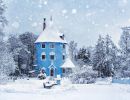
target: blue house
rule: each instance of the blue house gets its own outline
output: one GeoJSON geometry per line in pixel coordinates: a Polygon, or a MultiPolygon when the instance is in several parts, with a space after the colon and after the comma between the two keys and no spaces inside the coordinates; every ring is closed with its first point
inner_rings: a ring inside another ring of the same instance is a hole
{"type": "Polygon", "coordinates": [[[38,72],[42,70],[42,71],[46,73],[47,76],[57,77],[57,75],[60,75],[62,77],[65,72],[65,68],[62,68],[63,65],[66,59],[66,47],[67,43],[65,39],[64,34],[60,33],[53,25],[52,19],[49,23],[46,23],[46,19],[44,19],[43,27],[43,31],[39,36],[37,40],[35,41],[36,53],[36,69],[38,72]]]}

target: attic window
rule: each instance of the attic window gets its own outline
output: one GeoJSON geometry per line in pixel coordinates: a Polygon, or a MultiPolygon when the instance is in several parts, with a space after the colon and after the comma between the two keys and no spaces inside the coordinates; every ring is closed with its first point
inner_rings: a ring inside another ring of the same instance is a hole
{"type": "Polygon", "coordinates": [[[42,43],[42,48],[45,48],[45,43],[42,43]]]}

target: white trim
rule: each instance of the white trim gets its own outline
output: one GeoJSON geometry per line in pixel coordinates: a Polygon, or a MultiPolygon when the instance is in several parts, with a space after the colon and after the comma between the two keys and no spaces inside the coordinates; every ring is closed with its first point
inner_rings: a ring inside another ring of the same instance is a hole
{"type": "Polygon", "coordinates": [[[55,52],[52,51],[48,54],[52,55],[55,55],[55,52]]]}
{"type": "Polygon", "coordinates": [[[49,69],[51,68],[57,68],[53,65],[53,61],[52,61],[50,66],[48,67],[49,69]],[[52,66],[53,66],[54,67],[52,67],[52,66]]]}

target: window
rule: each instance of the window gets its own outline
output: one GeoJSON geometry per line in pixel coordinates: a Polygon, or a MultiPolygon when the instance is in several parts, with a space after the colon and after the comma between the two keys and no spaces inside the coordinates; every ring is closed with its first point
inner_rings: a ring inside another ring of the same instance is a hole
{"type": "Polygon", "coordinates": [[[45,48],[45,43],[42,43],[42,48],[45,48]]]}
{"type": "Polygon", "coordinates": [[[50,76],[54,76],[54,70],[53,67],[50,71],[50,76]]]}
{"type": "Polygon", "coordinates": [[[42,60],[45,60],[46,58],[46,56],[45,52],[42,52],[41,57],[42,60]]]}
{"type": "Polygon", "coordinates": [[[65,60],[65,55],[64,56],[63,54],[62,59],[65,60]]]}
{"type": "Polygon", "coordinates": [[[50,55],[50,59],[53,60],[55,59],[54,55],[50,55]]]}
{"type": "Polygon", "coordinates": [[[45,60],[46,56],[44,55],[42,55],[42,60],[45,60]]]}
{"type": "Polygon", "coordinates": [[[63,48],[65,49],[65,44],[63,44],[63,48]]]}
{"type": "Polygon", "coordinates": [[[65,68],[62,68],[62,73],[65,73],[65,68]]]}
{"type": "Polygon", "coordinates": [[[52,44],[54,43],[50,44],[50,48],[54,48],[54,44],[52,44]]]}

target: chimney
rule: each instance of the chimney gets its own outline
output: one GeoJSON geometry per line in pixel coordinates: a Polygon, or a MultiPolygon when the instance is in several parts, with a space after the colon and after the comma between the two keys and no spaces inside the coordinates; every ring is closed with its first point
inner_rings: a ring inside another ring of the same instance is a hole
{"type": "Polygon", "coordinates": [[[46,26],[46,18],[44,18],[43,27],[43,32],[45,30],[46,26]]]}

